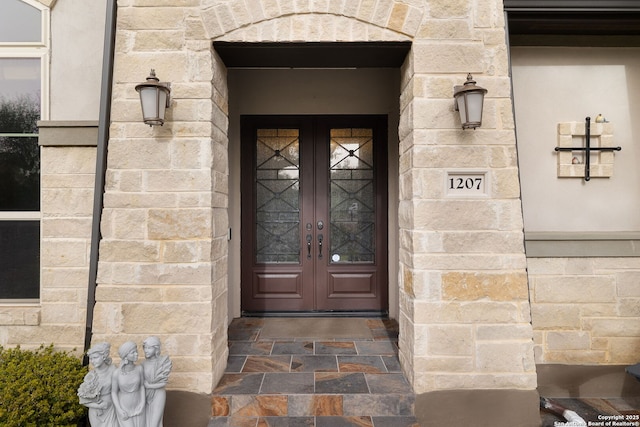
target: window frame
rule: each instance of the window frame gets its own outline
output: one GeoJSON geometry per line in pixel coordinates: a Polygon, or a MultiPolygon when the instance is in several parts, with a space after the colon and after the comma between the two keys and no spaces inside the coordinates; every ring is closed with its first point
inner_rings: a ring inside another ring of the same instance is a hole
{"type": "MultiPolygon", "coordinates": [[[[41,40],[36,42],[0,42],[0,59],[38,59],[40,63],[40,121],[49,120],[49,80],[50,32],[50,9],[37,1],[31,0],[18,0],[41,11],[41,40]]],[[[0,211],[0,221],[38,221],[40,226],[39,250],[42,254],[42,204],[39,211],[0,211]]],[[[39,298],[13,299],[0,298],[1,306],[14,305],[36,305],[40,303],[42,286],[42,257],[40,257],[38,280],[40,289],[39,298]]],[[[41,201],[42,190],[40,190],[39,197],[41,201]]]]}

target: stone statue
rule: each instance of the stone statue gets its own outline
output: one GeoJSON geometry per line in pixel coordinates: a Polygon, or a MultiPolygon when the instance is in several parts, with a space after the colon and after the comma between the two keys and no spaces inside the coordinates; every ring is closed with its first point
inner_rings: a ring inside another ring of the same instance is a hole
{"type": "Polygon", "coordinates": [[[156,337],[151,337],[147,338],[143,343],[143,348],[146,360],[142,364],[144,375],[144,385],[146,392],[146,427],[163,427],[163,417],[166,398],[166,392],[165,387],[167,384],[170,372],[172,368],[172,363],[168,356],[160,356],[160,340],[156,337]]]}
{"type": "Polygon", "coordinates": [[[134,364],[138,360],[137,345],[133,342],[129,341],[124,343],[119,349],[119,354],[121,358],[121,363],[118,369],[115,370],[112,377],[112,397],[120,427],[145,427],[145,399],[144,376],[142,366],[134,364]]]}
{"type": "Polygon", "coordinates": [[[78,394],[80,403],[88,408],[88,415],[91,427],[119,427],[111,396],[112,380],[113,372],[117,369],[112,364],[112,360],[109,355],[110,353],[110,343],[103,342],[95,344],[87,353],[90,362],[94,369],[89,372],[85,377],[83,382],[78,389],[78,394]]]}

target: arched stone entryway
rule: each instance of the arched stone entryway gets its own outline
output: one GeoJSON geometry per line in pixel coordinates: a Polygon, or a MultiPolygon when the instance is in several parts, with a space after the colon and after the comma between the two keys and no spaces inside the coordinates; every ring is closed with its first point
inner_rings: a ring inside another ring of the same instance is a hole
{"type": "Polygon", "coordinates": [[[295,0],[229,1],[165,1],[166,6],[150,7],[133,0],[119,8],[114,93],[100,259],[94,338],[119,344],[125,337],[138,339],[151,332],[161,336],[176,365],[171,388],[209,393],[220,378],[226,365],[230,291],[238,285],[229,262],[234,249],[229,242],[230,183],[228,70],[211,43],[412,42],[412,47],[400,69],[398,136],[398,212],[397,315],[400,326],[400,360],[417,394],[425,396],[443,391],[440,397],[460,402],[489,388],[501,396],[522,390],[527,414],[537,407],[535,369],[522,229],[522,221],[502,1],[372,1],[295,0]],[[161,80],[172,82],[172,104],[164,127],[150,129],[137,122],[139,108],[134,86],[154,67],[161,80]],[[462,83],[470,71],[489,89],[482,129],[470,132],[461,131],[451,98],[453,86],[462,83]],[[471,169],[491,179],[486,194],[478,198],[456,197],[444,191],[447,174],[471,169]]]}
{"type": "MultiPolygon", "coordinates": [[[[297,9],[295,15],[289,15],[286,10],[272,16],[252,14],[250,23],[243,21],[244,16],[237,7],[208,9],[203,12],[203,20],[207,33],[213,36],[215,68],[226,68],[225,60],[235,66],[228,50],[241,46],[270,52],[261,57],[255,52],[247,52],[244,57],[256,56],[238,66],[253,67],[288,67],[319,68],[318,73],[324,68],[336,69],[336,60],[322,62],[317,56],[310,66],[301,56],[305,44],[321,45],[330,51],[337,52],[341,46],[364,50],[367,43],[371,46],[365,57],[378,58],[369,64],[355,63],[353,57],[338,64],[337,68],[370,67],[394,67],[399,71],[405,58],[406,46],[391,52],[389,46],[397,47],[403,44],[408,47],[425,11],[399,3],[390,8],[382,7],[368,14],[367,10],[353,5],[330,5],[327,10],[321,5],[310,6],[307,10],[297,9]],[[232,10],[239,15],[232,20],[238,24],[238,28],[233,28],[228,22],[232,10]],[[290,52],[291,46],[297,46],[302,50],[295,53],[290,52]],[[278,43],[286,47],[281,52],[277,47],[278,43]],[[390,59],[379,59],[386,54],[390,59]],[[278,59],[272,59],[275,51],[278,59]],[[228,25],[219,25],[224,21],[228,25]]],[[[240,242],[237,238],[229,241],[229,318],[240,316],[240,242]]],[[[393,318],[398,318],[400,313],[397,263],[398,247],[397,219],[392,220],[390,249],[390,293],[389,310],[393,318]]],[[[389,132],[394,134],[393,152],[390,184],[394,189],[389,199],[391,218],[397,218],[398,197],[397,193],[398,181],[397,158],[399,115],[395,115],[389,132]]],[[[230,217],[230,229],[239,231],[239,178],[231,172],[229,201],[230,217]]],[[[394,83],[396,93],[407,87],[400,76],[394,83]]],[[[234,165],[233,151],[238,149],[231,144],[229,148],[230,164],[234,165]]],[[[227,85],[216,91],[229,95],[227,85]]],[[[399,95],[395,95],[395,109],[400,103],[399,95]]],[[[226,82],[214,80],[214,88],[226,82]]],[[[242,55],[242,49],[238,48],[233,54],[242,55]]]]}
{"type": "MultiPolygon", "coordinates": [[[[145,334],[148,326],[162,319],[155,329],[183,369],[178,369],[173,378],[174,388],[209,392],[223,373],[227,357],[226,326],[229,315],[229,292],[237,286],[229,267],[229,256],[233,243],[229,244],[229,100],[226,65],[212,47],[212,42],[263,42],[268,41],[351,42],[410,41],[422,20],[425,7],[414,7],[398,2],[367,6],[346,2],[258,2],[250,10],[242,0],[197,7],[119,7],[111,140],[109,144],[109,158],[94,331],[94,339],[118,342],[117,336],[145,334]],[[138,69],[155,68],[161,80],[172,82],[172,105],[163,128],[142,128],[135,123],[137,101],[130,89],[139,78],[138,69]],[[162,22],[162,30],[152,28],[151,22],[162,22]]],[[[406,69],[401,87],[407,88],[406,69]]]]}

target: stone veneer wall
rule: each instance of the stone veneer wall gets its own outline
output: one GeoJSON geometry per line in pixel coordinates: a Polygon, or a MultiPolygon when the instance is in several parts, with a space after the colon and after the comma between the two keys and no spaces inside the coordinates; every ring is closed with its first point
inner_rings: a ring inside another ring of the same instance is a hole
{"type": "Polygon", "coordinates": [[[49,133],[46,125],[41,127],[41,163],[41,290],[40,301],[33,304],[1,304],[0,309],[0,344],[9,346],[20,345],[25,348],[32,348],[52,343],[58,348],[68,350],[76,349],[81,351],[84,338],[86,311],[95,163],[95,139],[89,138],[83,141],[88,146],[48,146],[49,133]]]}
{"type": "MultiPolygon", "coordinates": [[[[227,100],[225,68],[211,49],[211,40],[244,41],[334,41],[413,40],[413,48],[403,68],[400,135],[401,359],[417,393],[459,389],[535,389],[535,384],[521,217],[502,8],[500,0],[358,1],[265,0],[253,2],[231,1],[164,0],[159,7],[146,0],[121,0],[109,164],[94,341],[107,339],[116,346],[126,339],[141,340],[151,333],[160,335],[176,364],[170,387],[209,392],[223,371],[226,358],[227,100]],[[152,67],[162,80],[173,82],[173,100],[165,127],[152,129],[140,123],[136,85],[152,67]],[[480,85],[489,88],[483,127],[474,131],[459,131],[452,108],[452,87],[462,82],[467,72],[472,72],[480,85]],[[446,199],[442,184],[447,168],[488,169],[491,180],[490,199],[446,199]]],[[[528,266],[537,363],[620,364],[637,362],[640,294],[636,287],[640,274],[638,258],[529,258],[528,266]]],[[[84,330],[95,147],[46,145],[42,150],[42,293],[39,305],[5,304],[0,309],[0,341],[5,345],[35,346],[53,341],[60,347],[81,347],[84,330]]]]}
{"type": "Polygon", "coordinates": [[[174,365],[169,388],[204,393],[210,392],[224,371],[227,357],[227,265],[228,205],[227,113],[226,71],[212,53],[210,38],[205,34],[200,17],[200,1],[164,1],[161,6],[138,0],[118,2],[118,15],[111,128],[103,216],[93,341],[110,341],[116,350],[124,341],[132,340],[140,344],[149,334],[161,338],[165,352],[171,355],[174,365]],[[153,67],[161,80],[172,82],[171,104],[164,127],[148,127],[141,122],[139,99],[134,86],[144,79],[153,67]]]}
{"type": "Polygon", "coordinates": [[[529,258],[528,262],[532,312],[534,330],[536,363],[543,364],[598,365],[622,365],[639,363],[640,343],[639,337],[640,326],[640,257],[577,258],[560,258],[529,258]]]}
{"type": "Polygon", "coordinates": [[[413,48],[402,71],[400,224],[401,234],[401,356],[404,368],[418,393],[451,389],[535,389],[535,380],[515,150],[502,6],[500,0],[466,1],[362,1],[358,2],[270,0],[252,2],[236,1],[197,1],[164,1],[161,7],[149,7],[145,0],[120,1],[112,127],[96,321],[97,339],[123,340],[123,336],[139,337],[152,330],[160,331],[178,363],[172,387],[209,391],[222,371],[226,357],[224,341],[226,290],[222,263],[226,258],[226,98],[224,68],[211,52],[210,41],[356,41],[413,40],[413,48]],[[154,67],[161,79],[173,83],[173,102],[165,127],[151,129],[138,122],[139,108],[133,87],[141,78],[140,71],[154,67]],[[473,132],[459,130],[451,97],[453,86],[463,81],[467,72],[472,72],[489,91],[483,128],[473,132]],[[450,168],[486,168],[492,184],[489,198],[472,200],[446,199],[443,193],[444,173],[450,168]]]}
{"type": "MultiPolygon", "coordinates": [[[[413,46],[402,69],[400,136],[400,347],[403,367],[418,394],[441,390],[534,390],[536,382],[522,234],[522,225],[502,5],[501,0],[323,1],[284,0],[242,1],[164,0],[159,6],[146,0],[120,0],[119,5],[112,117],[93,340],[109,340],[115,349],[126,340],[142,341],[148,334],[158,335],[175,363],[170,388],[209,393],[222,374],[226,363],[228,189],[226,70],[211,46],[211,41],[413,41],[413,46]],[[141,123],[138,98],[134,88],[153,67],[161,80],[172,82],[172,101],[165,126],[150,128],[141,123]],[[462,83],[468,71],[488,90],[483,127],[475,131],[461,131],[451,102],[453,86],[462,83]],[[486,170],[491,185],[488,197],[477,199],[451,199],[444,194],[445,176],[448,168],[486,170]]],[[[64,303],[49,311],[46,298],[64,298],[45,280],[41,308],[26,311],[25,322],[37,323],[39,316],[73,335],[72,342],[82,336],[84,280],[69,280],[64,303]],[[60,312],[68,305],[77,307],[62,318],[60,312]]],[[[52,167],[62,167],[54,181],[67,184],[50,203],[52,216],[90,217],[88,175],[78,181],[88,186],[80,189],[66,177],[67,157],[88,156],[89,148],[52,149],[43,153],[45,164],[50,153],[58,156],[52,167]],[[82,192],[82,203],[70,203],[64,194],[82,192]]],[[[70,248],[67,253],[43,248],[45,264],[61,274],[86,268],[89,243],[66,230],[50,246],[70,248]]]]}
{"type": "Polygon", "coordinates": [[[402,71],[400,172],[401,288],[401,356],[404,368],[418,393],[436,390],[498,388],[534,389],[536,383],[524,256],[521,215],[502,6],[500,1],[469,2],[465,1],[396,2],[390,1],[335,2],[265,1],[248,11],[241,1],[217,4],[205,10],[204,17],[208,34],[225,41],[338,41],[413,40],[413,48],[402,71]],[[479,74],[490,92],[483,129],[472,133],[459,130],[452,107],[452,89],[470,71],[479,74]],[[445,200],[442,185],[446,168],[475,168],[487,168],[493,185],[490,200],[445,200]]]}
{"type": "Polygon", "coordinates": [[[536,380],[524,253],[518,176],[502,6],[500,1],[464,2],[432,1],[415,40],[412,55],[403,72],[404,84],[401,100],[400,151],[400,268],[401,283],[400,356],[417,392],[492,389],[535,390],[536,380]],[[452,89],[466,72],[472,72],[481,86],[488,88],[482,127],[474,131],[459,131],[452,106],[452,89]],[[448,198],[443,185],[448,169],[486,169],[491,184],[488,198],[448,198]]]}

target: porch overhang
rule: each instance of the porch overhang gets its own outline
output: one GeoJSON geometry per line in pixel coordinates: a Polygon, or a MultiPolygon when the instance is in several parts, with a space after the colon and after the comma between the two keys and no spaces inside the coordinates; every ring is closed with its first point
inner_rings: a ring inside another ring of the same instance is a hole
{"type": "Polygon", "coordinates": [[[271,42],[258,42],[254,43],[240,42],[229,42],[215,41],[213,46],[220,57],[228,68],[397,68],[402,65],[411,46],[410,41],[388,42],[285,42],[281,43],[271,42]]]}
{"type": "Polygon", "coordinates": [[[640,3],[636,0],[611,0],[607,1],[595,0],[504,0],[504,10],[508,13],[509,31],[511,35],[550,35],[613,36],[635,36],[640,35],[640,3]]]}

